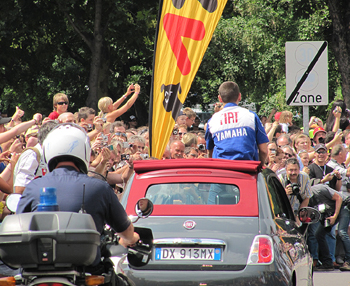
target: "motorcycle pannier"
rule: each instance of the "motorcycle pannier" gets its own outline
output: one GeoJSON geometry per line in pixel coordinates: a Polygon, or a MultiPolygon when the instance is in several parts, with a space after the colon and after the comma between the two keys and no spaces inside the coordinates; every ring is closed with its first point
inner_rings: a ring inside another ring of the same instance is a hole
{"type": "Polygon", "coordinates": [[[55,267],[70,267],[73,265],[90,265],[96,258],[100,242],[100,235],[91,216],[87,214],[68,212],[35,212],[7,216],[2,223],[0,227],[0,256],[3,261],[10,266],[17,268],[35,268],[42,265],[51,265],[55,267]]]}

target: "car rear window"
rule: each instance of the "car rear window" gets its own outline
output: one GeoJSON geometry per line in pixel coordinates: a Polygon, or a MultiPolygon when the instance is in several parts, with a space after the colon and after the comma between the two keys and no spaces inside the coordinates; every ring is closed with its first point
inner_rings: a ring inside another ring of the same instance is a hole
{"type": "Polygon", "coordinates": [[[146,192],[146,197],[150,199],[155,205],[208,205],[206,204],[215,205],[234,205],[238,203],[240,199],[240,191],[237,185],[229,184],[207,183],[178,182],[172,183],[156,184],[149,186],[146,192]]]}

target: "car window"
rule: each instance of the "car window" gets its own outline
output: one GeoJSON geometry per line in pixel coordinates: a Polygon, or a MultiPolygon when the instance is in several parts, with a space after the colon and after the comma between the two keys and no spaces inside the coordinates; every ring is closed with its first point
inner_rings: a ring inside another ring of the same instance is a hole
{"type": "Polygon", "coordinates": [[[146,192],[146,197],[150,199],[155,205],[183,204],[188,205],[205,205],[209,204],[222,205],[233,205],[238,203],[240,199],[240,190],[236,185],[228,184],[206,183],[190,183],[172,183],[151,185],[146,192]]]}
{"type": "Polygon", "coordinates": [[[286,194],[285,196],[285,191],[278,179],[274,177],[270,176],[269,176],[267,181],[268,187],[268,191],[271,202],[271,206],[274,213],[276,217],[292,219],[294,219],[291,211],[291,207],[286,204],[290,201],[286,202],[285,200],[286,194]],[[283,195],[281,192],[284,192],[284,197],[283,195]]]}

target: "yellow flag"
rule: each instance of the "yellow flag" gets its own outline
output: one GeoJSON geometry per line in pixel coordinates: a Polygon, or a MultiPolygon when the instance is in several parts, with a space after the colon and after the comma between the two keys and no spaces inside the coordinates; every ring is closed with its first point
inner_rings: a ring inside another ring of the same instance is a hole
{"type": "Polygon", "coordinates": [[[150,155],[161,159],[173,129],[176,118],[186,98],[196,73],[211,39],[214,31],[225,7],[227,0],[162,0],[160,6],[160,12],[157,31],[153,68],[153,79],[151,92],[149,120],[150,128],[149,138],[150,142],[150,155]]]}

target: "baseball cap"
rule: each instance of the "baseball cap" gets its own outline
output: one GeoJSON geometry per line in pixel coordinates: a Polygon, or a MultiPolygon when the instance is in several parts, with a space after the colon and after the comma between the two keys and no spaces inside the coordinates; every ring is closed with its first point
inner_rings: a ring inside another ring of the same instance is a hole
{"type": "Polygon", "coordinates": [[[133,115],[132,115],[129,117],[131,121],[134,120],[136,120],[136,117],[133,115]]]}
{"type": "Polygon", "coordinates": [[[316,127],[313,132],[313,136],[315,136],[318,132],[322,132],[326,133],[327,132],[323,129],[325,128],[320,127],[316,127]]]}
{"type": "Polygon", "coordinates": [[[321,143],[316,145],[314,151],[315,149],[315,153],[316,152],[321,149],[323,149],[327,151],[327,147],[325,146],[326,145],[321,143]]]}
{"type": "Polygon", "coordinates": [[[10,122],[12,118],[10,117],[1,117],[0,115],[0,124],[5,124],[10,122]]]}
{"type": "Polygon", "coordinates": [[[282,112],[276,112],[274,117],[276,121],[280,121],[279,120],[282,112]]]}

